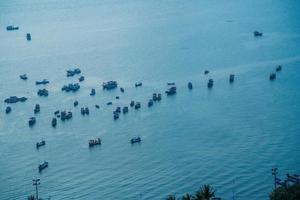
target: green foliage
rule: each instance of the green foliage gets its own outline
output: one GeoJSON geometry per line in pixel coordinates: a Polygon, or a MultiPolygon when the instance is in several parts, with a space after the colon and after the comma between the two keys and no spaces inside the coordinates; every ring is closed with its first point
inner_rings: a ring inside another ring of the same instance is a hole
{"type": "Polygon", "coordinates": [[[270,195],[270,200],[299,200],[300,198],[300,184],[296,185],[293,185],[284,187],[282,186],[276,189],[276,190],[277,191],[273,190],[270,195]]]}
{"type": "MultiPolygon", "coordinates": [[[[213,197],[215,196],[215,191],[210,185],[206,185],[206,184],[202,186],[201,187],[198,191],[196,191],[195,195],[187,194],[186,194],[180,199],[183,200],[209,200],[213,197]]],[[[174,195],[170,195],[165,199],[168,200],[176,200],[176,197],[174,195]]]]}

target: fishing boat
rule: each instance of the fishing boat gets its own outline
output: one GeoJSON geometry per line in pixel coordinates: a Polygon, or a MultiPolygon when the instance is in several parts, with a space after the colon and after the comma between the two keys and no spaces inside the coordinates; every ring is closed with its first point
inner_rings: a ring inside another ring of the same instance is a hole
{"type": "Polygon", "coordinates": [[[39,172],[41,172],[43,170],[48,167],[48,162],[44,161],[43,163],[38,166],[39,172]]]}
{"type": "Polygon", "coordinates": [[[122,110],[123,114],[126,114],[128,111],[129,110],[127,106],[124,106],[122,110]]]}
{"type": "Polygon", "coordinates": [[[165,92],[167,95],[171,95],[176,94],[176,88],[177,87],[173,86],[170,88],[165,92]]]}
{"type": "Polygon", "coordinates": [[[259,37],[263,36],[263,33],[258,31],[254,31],[253,33],[254,37],[259,37]]]}
{"type": "Polygon", "coordinates": [[[148,107],[151,107],[153,104],[153,100],[151,98],[148,102],[148,107]]]}
{"type": "Polygon", "coordinates": [[[80,82],[84,81],[85,77],[83,76],[81,76],[78,78],[79,82],[80,82]]]}
{"type": "Polygon", "coordinates": [[[141,87],[142,86],[142,82],[137,82],[136,84],[135,82],[135,87],[141,87]]]}
{"type": "Polygon", "coordinates": [[[271,73],[269,77],[269,78],[271,81],[276,79],[276,74],[275,73],[271,73]]]}
{"type": "Polygon", "coordinates": [[[56,127],[57,123],[57,119],[56,118],[52,118],[52,123],[51,121],[52,127],[56,127]]]}
{"type": "Polygon", "coordinates": [[[214,83],[213,80],[214,79],[209,79],[207,86],[208,88],[212,88],[214,83]]]}
{"type": "Polygon", "coordinates": [[[29,127],[32,127],[36,122],[36,118],[35,117],[31,117],[31,119],[30,117],[28,123],[29,127]]]}
{"type": "Polygon", "coordinates": [[[19,76],[21,78],[19,79],[25,80],[29,79],[28,78],[26,74],[23,74],[19,76]]]}
{"type": "Polygon", "coordinates": [[[38,81],[34,82],[37,84],[35,85],[42,85],[40,84],[44,85],[49,83],[49,81],[45,79],[41,80],[43,81],[38,81]]]}
{"type": "Polygon", "coordinates": [[[34,110],[34,114],[36,114],[40,112],[40,105],[38,104],[36,104],[34,110]]]}
{"type": "Polygon", "coordinates": [[[12,110],[10,106],[7,106],[5,111],[6,113],[7,114],[11,112],[12,110]]]}
{"type": "Polygon", "coordinates": [[[168,87],[169,86],[174,85],[176,84],[173,82],[167,82],[168,87]]]}
{"type": "Polygon", "coordinates": [[[123,90],[125,89],[121,87],[120,90],[123,94],[125,90],[123,90]]]}
{"type": "Polygon", "coordinates": [[[135,137],[130,140],[131,144],[138,143],[140,143],[141,142],[141,138],[139,137],[135,137]]]}
{"type": "Polygon", "coordinates": [[[141,107],[141,103],[140,102],[136,102],[135,106],[134,106],[136,110],[140,109],[141,107]]]}
{"type": "Polygon", "coordinates": [[[188,85],[188,87],[190,90],[193,89],[193,86],[191,82],[189,82],[188,85]]]}
{"type": "Polygon", "coordinates": [[[278,72],[282,70],[282,66],[280,65],[278,65],[278,67],[276,69],[277,73],[278,72]]]}
{"type": "Polygon", "coordinates": [[[26,36],[27,41],[30,41],[31,39],[31,34],[29,33],[27,33],[26,36]]]}
{"type": "Polygon", "coordinates": [[[234,74],[230,74],[229,78],[229,82],[232,83],[234,82],[235,75],[234,74]]]}
{"type": "Polygon", "coordinates": [[[91,88],[90,96],[94,96],[96,94],[96,90],[93,88],[92,90],[91,88]]]}
{"type": "Polygon", "coordinates": [[[136,103],[132,100],[130,103],[130,107],[133,107],[135,104],[136,103]]]}
{"type": "Polygon", "coordinates": [[[73,104],[75,108],[76,107],[78,106],[78,101],[76,99],[73,104]]]}
{"type": "Polygon", "coordinates": [[[36,147],[38,150],[41,146],[45,146],[46,143],[45,140],[43,140],[41,141],[36,143],[36,147]]]}
{"type": "Polygon", "coordinates": [[[6,27],[7,32],[8,31],[19,30],[19,27],[17,26],[10,25],[6,27]]]}
{"type": "Polygon", "coordinates": [[[91,147],[97,145],[101,145],[101,139],[99,138],[95,139],[91,139],[88,141],[89,147],[91,147]]]}

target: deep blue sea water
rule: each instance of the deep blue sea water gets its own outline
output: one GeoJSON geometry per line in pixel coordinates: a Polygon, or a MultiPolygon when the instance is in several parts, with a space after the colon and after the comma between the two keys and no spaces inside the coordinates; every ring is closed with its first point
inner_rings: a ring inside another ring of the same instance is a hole
{"type": "Polygon", "coordinates": [[[296,0],[231,0],[193,0],[189,1],[171,0],[156,1],[152,0],[89,0],[85,1],[31,0],[1,0],[0,5],[0,145],[0,199],[24,199],[35,192],[31,182],[34,177],[41,178],[40,193],[43,198],[60,199],[163,199],[169,194],[181,195],[195,191],[203,184],[211,184],[223,199],[260,200],[267,199],[272,186],[271,166],[278,166],[280,178],[287,173],[300,173],[300,2],[296,0]],[[86,80],[81,83],[81,89],[75,93],[61,93],[62,85],[77,81],[78,76],[67,79],[65,70],[79,67],[86,80]],[[154,92],[164,92],[167,88],[166,82],[176,82],[178,93],[170,98],[163,95],[162,101],[148,109],[147,102],[154,92]],[[130,109],[129,113],[114,122],[112,112],[116,106],[128,105],[131,100],[141,101],[143,107],[138,111],[130,109]],[[57,109],[73,111],[73,118],[65,123],[59,122],[55,129],[50,126],[53,113],[57,109]],[[13,95],[29,97],[27,102],[12,105],[12,112],[6,116],[4,99],[13,95]],[[120,86],[125,87],[125,94],[118,91],[102,91],[101,83],[108,80],[117,80],[120,86]],[[37,123],[33,128],[28,128],[28,118],[34,115],[33,108],[36,103],[41,104],[41,112],[36,115],[37,123]],[[101,136],[103,145],[89,150],[87,140],[101,136]],[[276,81],[270,82],[269,75],[280,63],[284,69],[278,74],[276,81]],[[140,145],[130,146],[129,139],[138,135],[144,140],[140,145]],[[36,166],[45,160],[49,161],[49,167],[39,174],[36,166]],[[49,89],[49,97],[45,98],[35,95],[39,88],[49,89]],[[79,111],[82,106],[90,106],[90,115],[82,117],[79,111]],[[44,87],[35,85],[35,80],[49,79],[50,84],[44,87]],[[6,25],[20,25],[20,31],[6,32],[6,25]],[[46,146],[36,151],[35,142],[46,139],[46,146]],[[213,78],[215,82],[213,89],[208,91],[206,84],[209,78],[213,78]],[[229,73],[236,74],[235,84],[228,84],[229,73]],[[253,38],[253,30],[263,31],[264,37],[253,38]],[[29,78],[26,82],[19,79],[19,74],[27,73],[29,78]],[[187,81],[192,81],[194,86],[192,92],[187,89],[187,81]],[[25,37],[26,32],[32,33],[32,41],[28,42],[25,37]],[[139,88],[133,87],[136,81],[143,81],[143,86],[139,88]],[[97,88],[95,97],[89,96],[91,88],[97,88]],[[79,100],[79,108],[73,108],[73,100],[79,100]],[[106,106],[107,101],[113,101],[113,106],[106,106]],[[202,73],[207,69],[211,71],[207,76],[202,73]],[[101,105],[99,110],[94,108],[95,103],[101,105]],[[120,100],[114,99],[119,94],[120,100]]]}

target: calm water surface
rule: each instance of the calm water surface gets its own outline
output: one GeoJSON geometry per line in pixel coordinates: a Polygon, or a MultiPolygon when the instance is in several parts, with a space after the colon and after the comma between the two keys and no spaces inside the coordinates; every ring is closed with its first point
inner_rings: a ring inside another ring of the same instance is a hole
{"type": "Polygon", "coordinates": [[[195,192],[204,183],[212,184],[223,199],[267,199],[272,187],[271,169],[274,164],[279,167],[279,175],[300,172],[300,89],[300,3],[295,0],[253,0],[249,1],[201,0],[181,1],[177,0],[145,1],[131,0],[71,1],[45,0],[1,0],[0,5],[0,108],[0,199],[24,199],[35,191],[31,184],[33,176],[41,178],[40,195],[45,198],[59,199],[163,199],[169,194],[182,195],[187,192],[195,192]],[[66,78],[65,69],[79,67],[86,79],[77,93],[61,93],[60,88],[65,84],[77,81],[77,77],[66,78]],[[167,89],[166,82],[176,82],[178,94],[167,98],[164,94],[162,101],[148,109],[146,104],[153,92],[163,92],[167,89]],[[112,112],[116,106],[128,105],[131,100],[142,101],[142,107],[140,111],[131,110],[117,121],[113,121],[112,112]],[[51,127],[51,119],[58,108],[73,111],[73,119],[64,123],[59,122],[56,129],[51,127]],[[13,95],[29,97],[28,102],[12,105],[12,113],[6,116],[4,99],[13,95]],[[117,80],[126,91],[102,91],[100,83],[110,79],[117,80]],[[36,115],[38,123],[32,128],[27,127],[28,118],[32,116],[35,103],[41,104],[41,112],[36,115]],[[88,149],[87,140],[96,137],[103,138],[103,146],[88,149]],[[282,72],[278,73],[276,81],[270,82],[268,77],[278,64],[284,65],[282,72]],[[144,141],[139,145],[130,146],[128,139],[139,134],[144,141]],[[39,174],[36,166],[45,160],[49,161],[49,167],[39,174]],[[43,98],[36,95],[38,88],[49,89],[49,97],[43,98]],[[90,116],[80,116],[80,106],[90,106],[90,116]],[[4,27],[11,24],[21,26],[19,31],[7,32],[4,27]],[[37,86],[33,83],[46,77],[51,83],[46,86],[37,86]],[[46,146],[36,151],[35,143],[43,138],[47,141],[46,146]],[[209,77],[215,80],[214,88],[210,91],[205,87],[209,77]],[[236,74],[236,82],[230,86],[227,79],[230,73],[236,74]],[[263,38],[254,38],[252,32],[257,29],[264,32],[263,38]],[[187,81],[192,81],[195,87],[191,92],[187,89],[187,81]],[[27,42],[24,35],[29,31],[32,35],[32,41],[27,42]],[[29,78],[24,82],[18,76],[26,72],[29,78]],[[143,86],[139,88],[133,87],[136,81],[143,81],[143,86]],[[96,88],[96,97],[89,96],[91,88],[96,88]],[[79,101],[79,108],[72,108],[74,99],[79,101]],[[207,68],[212,72],[206,76],[202,73],[207,68]],[[107,101],[113,101],[113,106],[105,106],[107,101]],[[99,111],[94,108],[95,104],[101,105],[99,111]],[[116,95],[120,95],[120,100],[115,100],[116,95]]]}

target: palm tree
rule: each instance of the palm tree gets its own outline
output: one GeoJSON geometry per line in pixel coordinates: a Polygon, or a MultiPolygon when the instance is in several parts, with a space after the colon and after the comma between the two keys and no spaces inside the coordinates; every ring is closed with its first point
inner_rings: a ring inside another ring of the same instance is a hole
{"type": "Polygon", "coordinates": [[[206,184],[202,186],[201,187],[196,193],[195,196],[195,200],[209,200],[213,197],[215,196],[215,192],[213,188],[210,185],[206,184]]]}
{"type": "Polygon", "coordinates": [[[185,194],[182,198],[182,200],[192,200],[193,198],[193,196],[187,193],[188,194],[185,194]]]}
{"type": "Polygon", "coordinates": [[[165,199],[168,200],[176,200],[176,199],[175,195],[170,195],[165,199]]]}

